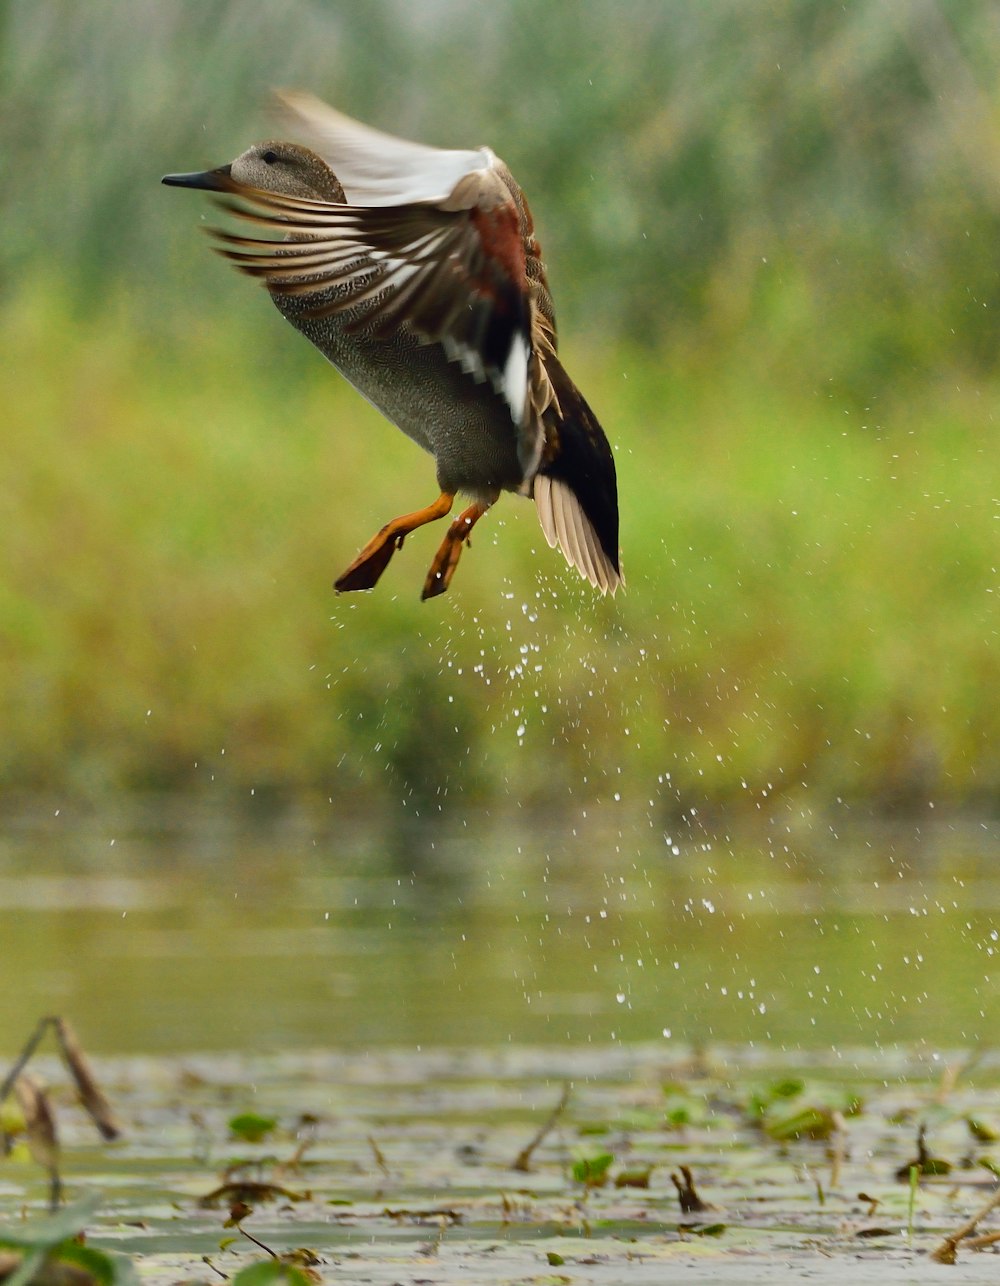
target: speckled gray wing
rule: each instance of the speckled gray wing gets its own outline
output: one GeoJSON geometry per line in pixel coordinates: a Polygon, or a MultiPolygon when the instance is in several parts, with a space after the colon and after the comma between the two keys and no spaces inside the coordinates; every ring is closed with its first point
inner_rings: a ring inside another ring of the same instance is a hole
{"type": "Polygon", "coordinates": [[[251,208],[227,203],[230,213],[290,239],[270,242],[218,231],[226,256],[245,272],[264,279],[272,292],[307,296],[337,286],[349,287],[316,307],[318,316],[341,312],[371,300],[363,325],[387,339],[404,321],[427,342],[439,342],[474,380],[489,380],[508,403],[514,423],[520,427],[528,415],[528,371],[531,355],[531,307],[524,288],[524,254],[517,231],[517,215],[501,183],[478,173],[462,180],[445,206],[420,204],[391,207],[355,207],[242,188],[237,193],[251,208]]]}
{"type": "Polygon", "coordinates": [[[260,278],[275,295],[305,297],[323,292],[323,300],[308,312],[317,319],[369,305],[347,325],[388,341],[404,324],[427,343],[440,342],[447,356],[476,381],[488,381],[507,402],[516,436],[523,491],[534,496],[545,539],[561,548],[568,562],[602,592],[614,592],[621,580],[617,559],[617,507],[614,501],[614,466],[602,432],[555,357],[552,332],[526,277],[526,259],[518,212],[502,179],[492,171],[476,172],[461,179],[446,202],[388,207],[359,207],[284,195],[231,184],[239,202],[222,202],[229,212],[285,239],[263,240],[217,230],[221,252],[246,274],[260,278]],[[609,497],[590,493],[606,476],[611,478],[609,497]]]}

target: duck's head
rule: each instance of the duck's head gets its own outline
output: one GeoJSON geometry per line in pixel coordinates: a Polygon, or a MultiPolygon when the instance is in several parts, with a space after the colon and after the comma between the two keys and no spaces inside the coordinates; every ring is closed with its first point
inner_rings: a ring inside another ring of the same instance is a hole
{"type": "Polygon", "coordinates": [[[321,157],[307,148],[290,142],[269,140],[252,146],[227,165],[209,171],[166,175],[161,181],[168,185],[239,194],[240,189],[254,189],[286,196],[328,201],[340,204],[346,201],[344,191],[337,177],[321,157]]]}

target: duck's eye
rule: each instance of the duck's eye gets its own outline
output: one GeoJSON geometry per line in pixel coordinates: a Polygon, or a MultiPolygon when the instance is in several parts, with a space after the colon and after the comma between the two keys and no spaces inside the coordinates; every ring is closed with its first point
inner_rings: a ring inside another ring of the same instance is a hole
{"type": "Polygon", "coordinates": [[[262,159],[266,165],[273,165],[279,160],[277,153],[272,150],[267,150],[262,155],[262,159]]]}

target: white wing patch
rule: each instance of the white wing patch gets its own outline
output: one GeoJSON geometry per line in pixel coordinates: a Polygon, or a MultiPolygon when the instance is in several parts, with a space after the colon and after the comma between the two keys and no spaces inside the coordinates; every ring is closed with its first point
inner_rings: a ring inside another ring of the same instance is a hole
{"type": "MultiPolygon", "coordinates": [[[[258,227],[286,236],[282,241],[255,239],[213,229],[228,258],[249,275],[264,279],[274,291],[304,296],[332,286],[347,287],[349,294],[340,302],[356,305],[379,296],[375,319],[384,329],[407,322],[430,339],[442,343],[447,357],[478,382],[488,381],[504,399],[520,436],[528,429],[533,346],[527,331],[511,326],[504,365],[484,361],[482,345],[498,316],[489,296],[504,268],[491,261],[483,265],[479,234],[461,210],[448,211],[424,202],[406,207],[360,207],[252,188],[238,188],[237,195],[246,205],[221,202],[226,211],[258,227]]],[[[533,432],[523,463],[526,481],[534,474],[541,449],[533,432]]]]}
{"type": "Polygon", "coordinates": [[[508,404],[515,424],[519,426],[524,422],[527,410],[528,374],[530,355],[528,344],[523,334],[518,331],[513,334],[510,350],[502,377],[502,393],[508,404]]]}
{"type": "MultiPolygon", "coordinates": [[[[554,351],[551,328],[532,298],[530,318],[510,318],[511,304],[500,299],[497,291],[518,289],[508,259],[516,247],[499,244],[508,236],[522,240],[506,171],[490,149],[442,150],[388,135],[347,117],[308,93],[288,91],[275,96],[289,134],[320,155],[344,187],[346,205],[245,187],[238,195],[250,209],[224,203],[229,212],[282,237],[281,241],[261,241],[216,230],[226,255],[248,274],[262,279],[275,292],[304,296],[333,287],[343,287],[339,302],[324,302],[321,314],[378,300],[367,320],[383,334],[406,322],[428,340],[442,343],[446,356],[477,382],[488,382],[508,406],[516,434],[523,493],[530,495],[546,440],[541,415],[555,400],[535,343],[540,336],[545,351],[554,351]],[[494,220],[493,239],[484,245],[476,214],[494,220]],[[496,357],[487,364],[482,348],[488,339],[496,357]],[[509,322],[507,356],[501,356],[505,320],[509,322]]],[[[600,563],[588,558],[586,541],[574,555],[585,576],[600,563]]]]}
{"type": "Polygon", "coordinates": [[[473,172],[492,169],[497,160],[491,149],[459,150],[440,149],[391,136],[348,117],[307,93],[283,91],[276,94],[281,113],[297,138],[323,158],[341,181],[350,204],[365,206],[393,206],[411,203],[444,201],[462,178],[473,172]]]}
{"type": "Polygon", "coordinates": [[[542,531],[550,547],[560,547],[569,565],[575,567],[580,575],[603,594],[614,594],[624,580],[602,549],[596,533],[571,489],[560,480],[539,473],[534,480],[534,497],[542,531]]]}

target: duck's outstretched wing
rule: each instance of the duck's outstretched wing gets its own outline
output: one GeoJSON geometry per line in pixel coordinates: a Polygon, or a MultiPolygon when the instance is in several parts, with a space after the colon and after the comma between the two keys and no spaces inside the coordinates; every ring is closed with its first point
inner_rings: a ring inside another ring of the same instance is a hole
{"type": "Polygon", "coordinates": [[[476,171],[488,170],[497,159],[489,148],[462,150],[441,149],[392,136],[346,116],[313,95],[299,91],[277,91],[274,96],[279,120],[288,129],[288,137],[299,141],[322,158],[342,183],[349,204],[357,206],[397,206],[423,202],[445,202],[462,178],[476,171]]]}
{"type": "Polygon", "coordinates": [[[406,323],[427,342],[437,342],[477,381],[489,380],[507,401],[515,424],[524,423],[528,410],[528,375],[532,348],[530,299],[525,288],[524,253],[517,232],[517,214],[503,184],[488,170],[463,176],[445,202],[373,207],[341,205],[236,186],[235,193],[245,204],[225,203],[231,214],[293,240],[269,241],[218,231],[224,254],[246,273],[261,278],[274,293],[304,295],[326,293],[314,312],[318,316],[352,310],[369,300],[371,304],[351,325],[385,339],[406,323]],[[331,295],[331,287],[347,287],[331,295]]]}
{"type": "Polygon", "coordinates": [[[222,251],[241,270],[264,281],[273,293],[304,295],[325,293],[314,312],[321,317],[370,305],[351,321],[351,327],[385,339],[405,324],[426,342],[440,342],[448,356],[476,381],[488,381],[506,401],[518,438],[518,450],[526,486],[537,469],[545,442],[541,417],[553,396],[542,357],[550,345],[548,320],[539,307],[539,292],[528,277],[525,244],[520,229],[520,214],[501,172],[493,166],[464,174],[442,201],[379,206],[357,206],[288,196],[230,183],[229,189],[240,201],[222,201],[231,214],[286,239],[264,240],[213,229],[222,251]]]}

